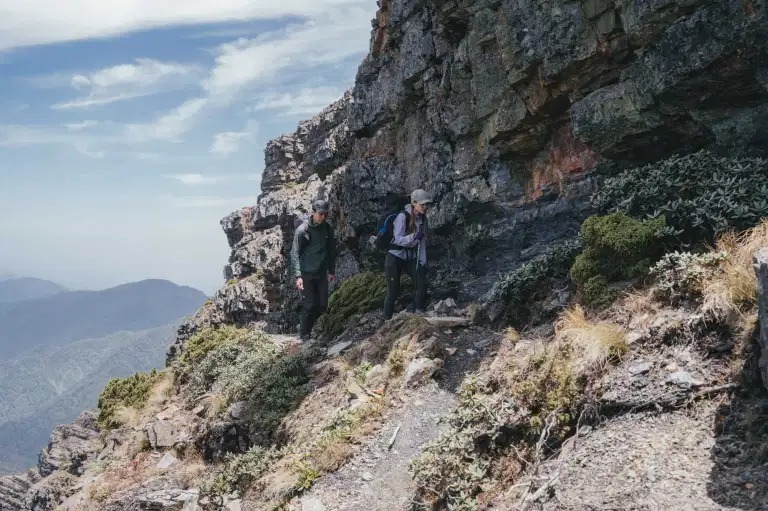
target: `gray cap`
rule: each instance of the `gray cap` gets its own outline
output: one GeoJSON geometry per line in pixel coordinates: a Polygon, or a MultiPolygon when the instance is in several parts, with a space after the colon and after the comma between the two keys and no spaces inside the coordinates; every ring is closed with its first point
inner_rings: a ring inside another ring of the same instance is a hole
{"type": "Polygon", "coordinates": [[[327,213],[329,210],[329,205],[327,201],[320,199],[316,199],[312,204],[312,211],[316,212],[320,212],[327,213]]]}
{"type": "Polygon", "coordinates": [[[433,202],[432,195],[426,191],[422,189],[416,189],[411,194],[411,202],[419,204],[425,204],[433,202]]]}

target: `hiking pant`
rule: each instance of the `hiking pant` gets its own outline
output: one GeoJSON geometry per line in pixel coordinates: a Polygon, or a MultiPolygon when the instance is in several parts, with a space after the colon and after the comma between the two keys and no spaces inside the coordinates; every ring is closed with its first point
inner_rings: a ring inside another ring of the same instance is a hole
{"type": "Polygon", "coordinates": [[[405,270],[411,278],[416,287],[413,306],[414,310],[423,310],[425,306],[427,289],[426,267],[418,264],[416,259],[406,261],[388,253],[385,260],[385,274],[387,281],[387,295],[385,300],[384,311],[385,319],[390,319],[393,315],[395,303],[399,297],[400,287],[400,279],[402,271],[405,270]]]}
{"type": "Polygon", "coordinates": [[[320,277],[308,276],[303,276],[304,289],[302,293],[302,309],[300,325],[300,337],[306,337],[310,336],[313,326],[321,314],[326,310],[328,302],[328,276],[324,275],[320,277]]]}

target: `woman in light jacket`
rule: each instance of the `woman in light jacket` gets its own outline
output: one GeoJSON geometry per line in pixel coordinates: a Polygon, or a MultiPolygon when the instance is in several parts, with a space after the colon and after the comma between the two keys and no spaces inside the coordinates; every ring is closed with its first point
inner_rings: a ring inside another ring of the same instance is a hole
{"type": "Polygon", "coordinates": [[[400,277],[403,270],[407,272],[415,284],[416,288],[413,307],[416,313],[424,312],[427,289],[427,267],[426,238],[427,224],[426,213],[428,205],[432,202],[432,196],[423,189],[416,189],[411,194],[411,203],[396,217],[393,227],[393,240],[385,260],[385,274],[387,281],[387,295],[385,301],[384,311],[385,319],[390,319],[393,315],[395,303],[399,295],[400,289],[400,277]]]}

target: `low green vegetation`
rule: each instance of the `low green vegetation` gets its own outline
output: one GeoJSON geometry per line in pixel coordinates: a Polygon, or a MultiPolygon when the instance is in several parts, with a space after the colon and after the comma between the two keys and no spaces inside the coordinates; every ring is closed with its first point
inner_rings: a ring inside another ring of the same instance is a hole
{"type": "Polygon", "coordinates": [[[201,486],[201,495],[207,497],[214,506],[223,506],[224,498],[234,493],[242,497],[253,482],[263,475],[280,456],[277,450],[263,448],[259,446],[255,446],[245,452],[237,454],[227,454],[221,469],[214,477],[201,486]]]}
{"type": "Polygon", "coordinates": [[[189,379],[191,373],[211,351],[222,346],[236,342],[238,339],[249,336],[249,330],[244,328],[240,328],[233,325],[223,325],[217,328],[207,328],[191,336],[184,347],[184,351],[178,358],[173,367],[174,377],[178,383],[186,383],[189,379]]]}
{"type": "Polygon", "coordinates": [[[150,373],[137,373],[129,377],[112,379],[106,386],[100,395],[98,401],[99,414],[98,421],[100,427],[107,429],[118,427],[122,424],[118,414],[124,408],[140,409],[145,405],[151,394],[153,388],[160,377],[154,368],[150,373]]]}
{"type": "Polygon", "coordinates": [[[592,216],[583,223],[581,230],[582,253],[577,256],[570,272],[571,279],[575,284],[582,300],[585,304],[598,306],[607,304],[614,296],[615,289],[611,289],[610,285],[644,276],[655,259],[663,253],[662,241],[665,230],[664,217],[641,222],[622,213],[614,213],[606,216],[592,216]]]}
{"type": "Polygon", "coordinates": [[[317,326],[318,331],[324,336],[332,338],[343,332],[346,328],[350,319],[355,316],[382,307],[387,291],[386,280],[382,273],[374,272],[368,272],[356,275],[344,281],[336,291],[331,295],[326,312],[318,319],[317,326]]]}
{"type": "Polygon", "coordinates": [[[515,270],[504,275],[497,281],[491,291],[484,298],[484,302],[489,303],[499,300],[504,303],[507,319],[514,323],[524,320],[543,289],[547,290],[546,282],[552,279],[566,276],[569,269],[580,249],[580,245],[578,241],[571,240],[557,245],[547,252],[523,264],[515,270]]]}
{"type": "Polygon", "coordinates": [[[724,251],[716,252],[709,252],[697,254],[686,252],[675,251],[664,255],[651,269],[651,274],[656,280],[653,290],[657,298],[675,304],[683,300],[695,300],[700,299],[706,283],[712,281],[713,277],[718,273],[723,262],[728,259],[729,253],[724,251]]]}
{"type": "Polygon", "coordinates": [[[625,171],[614,177],[608,178],[601,189],[593,199],[594,205],[602,212],[622,212],[635,217],[645,219],[665,217],[669,227],[667,233],[675,233],[685,241],[711,239],[713,235],[731,228],[740,229],[751,227],[768,214],[768,183],[765,178],[768,173],[768,161],[758,158],[734,157],[720,157],[705,151],[672,158],[625,171]]]}

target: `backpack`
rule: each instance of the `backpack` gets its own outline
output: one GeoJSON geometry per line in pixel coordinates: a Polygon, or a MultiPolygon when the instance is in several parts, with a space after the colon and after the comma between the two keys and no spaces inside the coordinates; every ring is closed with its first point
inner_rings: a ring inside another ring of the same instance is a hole
{"type": "Polygon", "coordinates": [[[396,217],[401,213],[405,215],[405,220],[406,226],[410,221],[410,214],[402,207],[395,210],[390,210],[380,216],[377,222],[377,228],[372,240],[372,244],[377,250],[385,252],[394,246],[393,242],[394,238],[394,225],[396,217]]]}

